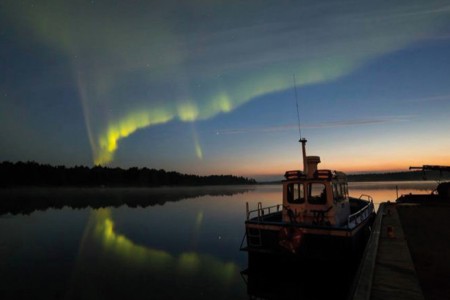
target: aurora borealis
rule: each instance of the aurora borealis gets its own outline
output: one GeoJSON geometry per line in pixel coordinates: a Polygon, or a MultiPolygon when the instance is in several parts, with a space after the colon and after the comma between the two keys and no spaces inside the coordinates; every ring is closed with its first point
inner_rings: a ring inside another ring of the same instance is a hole
{"type": "Polygon", "coordinates": [[[0,160],[33,160],[44,163],[74,165],[144,166],[197,174],[228,173],[247,176],[279,175],[299,161],[298,129],[293,88],[293,74],[297,81],[302,132],[310,141],[308,152],[322,156],[323,165],[348,171],[404,169],[413,164],[450,164],[450,157],[444,152],[450,144],[442,135],[450,129],[450,4],[445,1],[95,1],[0,1],[0,160]]]}

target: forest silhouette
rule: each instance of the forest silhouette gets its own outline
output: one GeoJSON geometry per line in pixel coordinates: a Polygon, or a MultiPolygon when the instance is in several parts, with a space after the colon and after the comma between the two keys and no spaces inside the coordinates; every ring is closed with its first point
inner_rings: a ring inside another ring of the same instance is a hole
{"type": "Polygon", "coordinates": [[[75,187],[149,187],[172,186],[194,186],[217,185],[235,185],[256,184],[254,179],[229,175],[217,175],[201,176],[189,174],[183,174],[173,171],[169,171],[135,167],[127,169],[103,167],[104,166],[95,166],[91,168],[84,166],[67,167],[63,166],[53,166],[46,164],[41,164],[34,162],[19,162],[15,163],[7,162],[2,162],[0,165],[0,187],[40,186],[49,187],[53,186],[56,187],[68,186],[75,187]]]}

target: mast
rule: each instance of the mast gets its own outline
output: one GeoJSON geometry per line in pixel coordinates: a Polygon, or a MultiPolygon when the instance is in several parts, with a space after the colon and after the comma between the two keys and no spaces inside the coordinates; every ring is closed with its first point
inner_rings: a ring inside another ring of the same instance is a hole
{"type": "Polygon", "coordinates": [[[295,74],[293,74],[294,88],[296,104],[297,113],[297,117],[299,134],[300,139],[299,142],[302,143],[302,150],[303,166],[303,170],[304,174],[308,174],[308,166],[306,156],[306,144],[307,140],[304,138],[302,138],[300,122],[299,108],[298,103],[298,95],[297,90],[296,79],[295,74]]]}

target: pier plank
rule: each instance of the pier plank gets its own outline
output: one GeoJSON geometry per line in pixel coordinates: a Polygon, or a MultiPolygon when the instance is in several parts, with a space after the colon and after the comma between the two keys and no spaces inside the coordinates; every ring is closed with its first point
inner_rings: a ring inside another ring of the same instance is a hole
{"type": "Polygon", "coordinates": [[[395,204],[388,203],[385,208],[381,229],[379,244],[374,273],[371,295],[371,299],[375,300],[382,299],[407,299],[411,300],[415,299],[420,300],[424,299],[415,270],[404,233],[395,204]]]}

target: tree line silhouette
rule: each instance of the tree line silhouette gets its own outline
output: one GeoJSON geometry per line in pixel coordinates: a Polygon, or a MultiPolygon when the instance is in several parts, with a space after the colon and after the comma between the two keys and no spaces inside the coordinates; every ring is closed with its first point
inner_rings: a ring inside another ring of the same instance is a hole
{"type": "Polygon", "coordinates": [[[0,165],[0,186],[4,187],[19,186],[60,186],[97,187],[101,186],[110,187],[148,187],[171,186],[193,186],[216,185],[232,185],[255,184],[256,180],[249,178],[239,177],[231,175],[220,175],[200,176],[169,171],[135,167],[126,169],[95,166],[91,168],[84,166],[67,167],[63,166],[53,166],[46,164],[41,164],[34,162],[19,162],[15,163],[7,162],[2,162],[0,165]]]}

